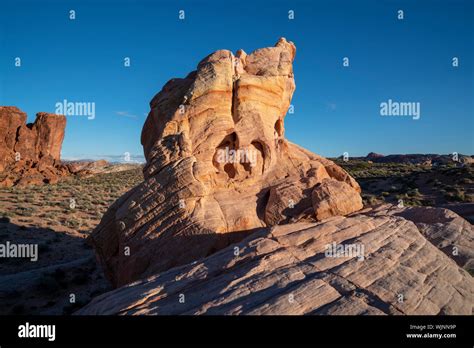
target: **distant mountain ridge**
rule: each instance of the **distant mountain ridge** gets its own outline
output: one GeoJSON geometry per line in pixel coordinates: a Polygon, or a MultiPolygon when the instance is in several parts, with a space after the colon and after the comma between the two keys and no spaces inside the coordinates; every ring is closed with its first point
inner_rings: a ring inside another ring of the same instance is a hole
{"type": "MultiPolygon", "coordinates": [[[[375,163],[389,163],[420,164],[443,165],[451,163],[469,164],[474,163],[474,157],[470,155],[457,154],[457,160],[454,154],[449,154],[445,155],[441,154],[398,154],[384,155],[374,152],[370,152],[367,156],[363,157],[350,157],[350,159],[363,160],[367,161],[371,161],[375,163]]],[[[341,156],[337,159],[341,159],[344,157],[341,156]]]]}

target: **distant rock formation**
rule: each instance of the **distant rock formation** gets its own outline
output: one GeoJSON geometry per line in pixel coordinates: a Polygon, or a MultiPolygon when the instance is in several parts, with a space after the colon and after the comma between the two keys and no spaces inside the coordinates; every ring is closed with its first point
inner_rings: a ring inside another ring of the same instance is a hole
{"type": "Polygon", "coordinates": [[[90,177],[101,174],[126,171],[135,169],[142,166],[141,164],[126,161],[121,163],[116,162],[112,163],[102,159],[103,160],[85,160],[67,161],[63,161],[63,163],[66,167],[70,173],[80,177],[90,177]]]}
{"type": "Polygon", "coordinates": [[[124,195],[112,205],[90,237],[104,267],[106,274],[115,286],[120,286],[150,275],[191,262],[211,254],[255,231],[273,225],[284,224],[303,219],[324,219],[332,216],[349,214],[362,208],[359,184],[341,168],[328,160],[287,141],[284,136],[284,121],[295,87],[292,64],[296,50],[294,44],[282,38],[272,47],[259,49],[248,55],[240,49],[235,55],[226,50],[219,50],[204,58],[186,78],[170,80],[150,103],[151,110],[144,125],[141,138],[147,163],[144,169],[145,181],[124,195]]]}
{"type": "Polygon", "coordinates": [[[462,232],[463,219],[445,209],[428,208],[399,208],[385,204],[377,208],[369,208],[347,217],[337,216],[321,222],[303,222],[267,227],[243,240],[208,257],[187,265],[174,268],[96,297],[76,314],[81,315],[156,315],[195,314],[260,315],[264,314],[293,315],[311,314],[318,315],[472,315],[474,303],[474,280],[468,272],[460,268],[452,258],[461,263],[472,256],[473,240],[472,226],[462,232]],[[342,246],[344,250],[352,250],[354,254],[327,252],[330,245],[342,246]],[[364,246],[363,254],[354,253],[359,249],[345,249],[348,246],[364,246]],[[453,247],[459,247],[461,259],[452,254],[453,247]],[[435,247],[440,246],[445,253],[435,247]]]}
{"type": "Polygon", "coordinates": [[[372,152],[371,152],[365,157],[370,160],[373,159],[380,158],[384,157],[384,155],[372,152]]]}
{"type": "Polygon", "coordinates": [[[473,164],[474,160],[472,156],[465,155],[459,154],[455,156],[451,154],[452,155],[424,154],[394,154],[385,156],[372,152],[365,157],[355,157],[355,159],[369,160],[376,163],[401,163],[406,164],[429,165],[427,166],[436,165],[445,165],[449,164],[468,165],[473,164]]]}
{"type": "Polygon", "coordinates": [[[107,166],[109,163],[105,160],[99,160],[97,161],[73,161],[66,164],[67,167],[70,172],[78,173],[83,172],[92,172],[97,169],[100,168],[107,166]]]}
{"type": "Polygon", "coordinates": [[[27,115],[15,106],[0,106],[0,187],[23,186],[47,184],[53,184],[71,175],[83,177],[103,173],[107,173],[131,169],[137,166],[130,163],[119,164],[111,164],[104,160],[92,161],[75,161],[61,162],[61,149],[65,134],[66,118],[62,115],[52,114],[43,112],[37,113],[35,123],[26,124],[27,115]]]}
{"type": "Polygon", "coordinates": [[[26,185],[57,182],[61,176],[67,175],[68,171],[60,162],[60,154],[65,132],[66,120],[65,116],[41,112],[37,114],[35,122],[31,124],[26,124],[27,115],[15,107],[5,107],[0,107],[0,186],[26,185]]]}

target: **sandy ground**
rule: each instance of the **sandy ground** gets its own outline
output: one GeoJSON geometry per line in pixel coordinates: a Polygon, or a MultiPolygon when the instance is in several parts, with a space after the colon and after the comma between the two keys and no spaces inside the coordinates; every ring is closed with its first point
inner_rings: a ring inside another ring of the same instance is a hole
{"type": "Polygon", "coordinates": [[[0,314],[68,314],[87,303],[93,297],[111,288],[96,263],[94,252],[84,240],[98,223],[102,215],[111,203],[131,188],[143,180],[140,167],[130,170],[97,175],[87,178],[72,178],[55,185],[34,186],[26,188],[0,188],[0,244],[6,245],[10,243],[37,246],[37,260],[33,261],[28,257],[16,257],[0,258],[0,314]]]}

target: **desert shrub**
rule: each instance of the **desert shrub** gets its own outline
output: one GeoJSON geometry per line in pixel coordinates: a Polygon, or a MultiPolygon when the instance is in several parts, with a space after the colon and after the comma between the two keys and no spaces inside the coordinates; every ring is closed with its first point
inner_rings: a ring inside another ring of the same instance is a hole
{"type": "Polygon", "coordinates": [[[473,184],[474,182],[471,178],[465,177],[466,178],[462,178],[459,182],[461,184],[465,184],[470,185],[468,184],[473,184]]]}
{"type": "Polygon", "coordinates": [[[446,200],[454,202],[463,202],[465,199],[465,195],[463,191],[456,191],[454,192],[450,192],[446,193],[444,197],[445,197],[446,200]]]}
{"type": "Polygon", "coordinates": [[[426,206],[435,206],[435,201],[432,199],[423,199],[420,201],[421,205],[426,206]]]}
{"type": "Polygon", "coordinates": [[[375,205],[380,203],[376,196],[369,194],[363,194],[362,196],[363,200],[363,204],[366,205],[375,205]]]}
{"type": "Polygon", "coordinates": [[[464,202],[469,203],[470,203],[474,202],[474,195],[472,194],[465,194],[464,201],[464,202]]]}
{"type": "Polygon", "coordinates": [[[70,220],[66,220],[66,224],[67,226],[72,228],[76,228],[80,226],[80,222],[74,219],[68,219],[70,220]]]}
{"type": "Polygon", "coordinates": [[[419,192],[418,188],[416,188],[409,190],[407,193],[407,195],[411,197],[420,196],[420,192],[419,192]]]}
{"type": "Polygon", "coordinates": [[[456,187],[455,187],[448,185],[443,185],[444,190],[447,192],[455,192],[457,191],[456,187]]]}
{"type": "Polygon", "coordinates": [[[32,207],[17,207],[16,210],[17,215],[28,217],[34,216],[33,215],[35,212],[36,214],[37,209],[32,207]]]}
{"type": "Polygon", "coordinates": [[[10,212],[6,211],[7,212],[0,213],[0,222],[7,223],[8,223],[12,220],[10,218],[14,215],[10,212]]]}

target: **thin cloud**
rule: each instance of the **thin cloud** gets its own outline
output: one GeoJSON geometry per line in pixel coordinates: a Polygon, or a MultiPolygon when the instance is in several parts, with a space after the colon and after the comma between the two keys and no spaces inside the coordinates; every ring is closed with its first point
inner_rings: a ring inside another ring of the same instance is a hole
{"type": "Polygon", "coordinates": [[[127,117],[132,118],[137,118],[137,115],[129,113],[128,111],[118,111],[115,113],[119,116],[127,117]]]}

